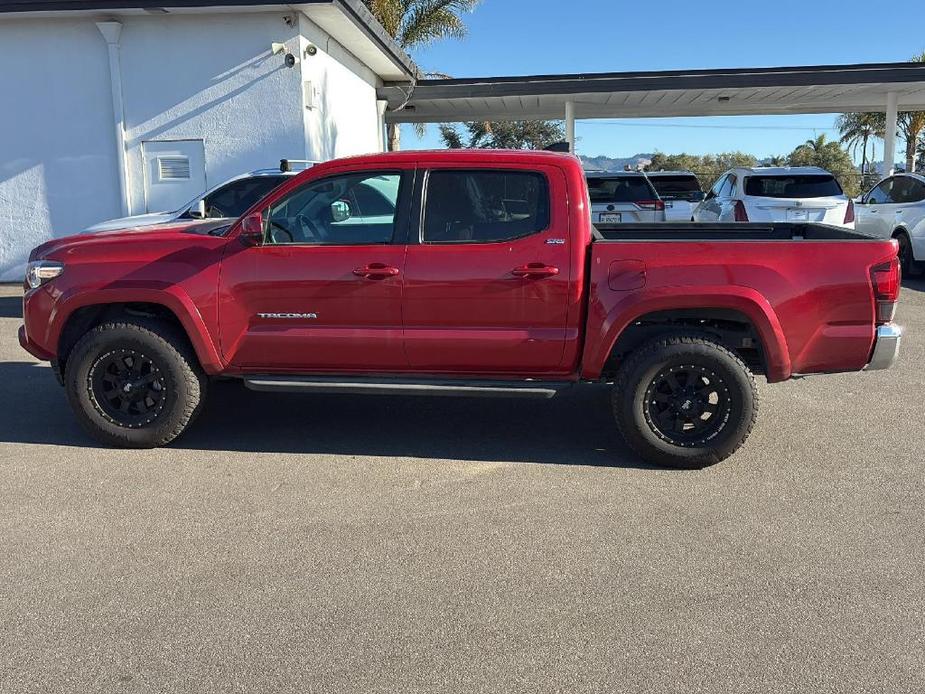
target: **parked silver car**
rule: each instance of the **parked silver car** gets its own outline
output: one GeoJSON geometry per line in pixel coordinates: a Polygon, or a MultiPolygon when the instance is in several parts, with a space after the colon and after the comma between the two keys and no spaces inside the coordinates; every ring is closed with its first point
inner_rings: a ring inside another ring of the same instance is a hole
{"type": "Polygon", "coordinates": [[[591,204],[592,222],[596,224],[659,222],[665,222],[665,203],[660,199],[656,190],[645,174],[640,172],[592,172],[586,172],[591,204]]]}
{"type": "Polygon", "coordinates": [[[857,208],[856,230],[870,236],[882,238],[896,238],[899,244],[899,256],[904,274],[914,274],[925,262],[925,176],[917,174],[899,174],[884,179],[858,201],[857,208]]]}

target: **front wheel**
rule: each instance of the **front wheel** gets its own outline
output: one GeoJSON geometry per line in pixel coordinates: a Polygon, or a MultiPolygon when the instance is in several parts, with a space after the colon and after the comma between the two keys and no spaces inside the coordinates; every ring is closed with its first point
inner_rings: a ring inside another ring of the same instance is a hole
{"type": "Polygon", "coordinates": [[[207,380],[184,336],[166,325],[128,321],[99,325],[82,337],[68,357],[65,374],[65,385],[69,401],[83,427],[98,440],[111,446],[134,448],[151,448],[165,445],[183,433],[199,412],[205,396],[207,380]]]}
{"type": "Polygon", "coordinates": [[[755,380],[748,368],[735,354],[711,339],[694,335],[673,335],[649,341],[629,355],[619,368],[612,396],[612,406],[618,428],[629,446],[646,461],[670,467],[698,469],[721,462],[741,447],[751,432],[757,417],[759,395],[755,380]]]}

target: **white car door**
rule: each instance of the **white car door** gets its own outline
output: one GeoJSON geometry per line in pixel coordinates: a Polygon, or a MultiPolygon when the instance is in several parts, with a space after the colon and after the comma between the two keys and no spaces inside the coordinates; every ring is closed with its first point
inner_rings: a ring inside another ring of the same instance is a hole
{"type": "Polygon", "coordinates": [[[694,217],[696,222],[714,222],[718,221],[721,211],[720,199],[719,196],[729,176],[727,173],[719,179],[708,193],[706,197],[695,210],[694,217]]]}
{"type": "Polygon", "coordinates": [[[879,238],[890,238],[893,232],[897,206],[893,198],[894,183],[897,177],[891,177],[881,182],[868,193],[856,207],[856,230],[866,235],[879,238]]]}

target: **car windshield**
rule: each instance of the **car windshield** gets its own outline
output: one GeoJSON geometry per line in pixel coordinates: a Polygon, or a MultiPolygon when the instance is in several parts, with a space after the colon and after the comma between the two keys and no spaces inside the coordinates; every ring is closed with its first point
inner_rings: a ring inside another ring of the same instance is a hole
{"type": "Polygon", "coordinates": [[[658,176],[650,176],[649,179],[661,198],[669,200],[679,199],[680,200],[689,200],[697,198],[702,192],[701,186],[696,176],[690,175],[660,175],[658,176]]]}
{"type": "Polygon", "coordinates": [[[608,178],[588,177],[588,183],[591,203],[633,202],[656,199],[657,195],[647,179],[642,176],[625,176],[608,178]]]}
{"type": "Polygon", "coordinates": [[[751,176],[746,179],[745,191],[747,196],[778,198],[815,198],[837,196],[844,194],[841,187],[832,175],[820,174],[816,175],[765,175],[751,176]]]}

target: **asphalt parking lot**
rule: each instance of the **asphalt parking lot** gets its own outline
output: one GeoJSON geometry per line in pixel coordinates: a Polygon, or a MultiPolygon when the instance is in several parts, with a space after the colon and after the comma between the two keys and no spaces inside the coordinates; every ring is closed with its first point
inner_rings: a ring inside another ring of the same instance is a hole
{"type": "Polygon", "coordinates": [[[702,473],[650,469],[632,458],[612,426],[602,388],[581,389],[550,402],[269,395],[219,383],[195,429],[169,449],[139,452],[99,449],[80,431],[50,370],[18,347],[19,289],[0,287],[0,692],[668,692],[921,692],[925,686],[925,282],[907,282],[897,319],[909,329],[898,367],[888,372],[820,377],[762,388],[762,411],[757,429],[740,455],[702,473]]]}

